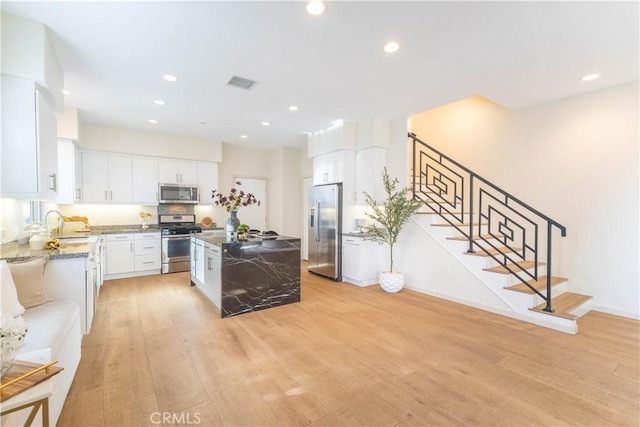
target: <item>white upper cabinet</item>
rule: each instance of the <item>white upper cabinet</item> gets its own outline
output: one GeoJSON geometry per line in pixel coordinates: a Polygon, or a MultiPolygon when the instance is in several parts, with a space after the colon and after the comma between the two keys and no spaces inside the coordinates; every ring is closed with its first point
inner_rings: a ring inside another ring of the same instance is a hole
{"type": "Polygon", "coordinates": [[[30,198],[34,199],[55,200],[57,193],[57,175],[58,171],[56,121],[53,111],[35,83],[30,80],[2,75],[2,137],[1,151],[2,179],[1,189],[2,197],[30,198]]]}
{"type": "Polygon", "coordinates": [[[159,183],[176,183],[196,185],[198,179],[197,162],[193,161],[176,160],[168,159],[161,159],[159,162],[159,183]]]}
{"type": "Polygon", "coordinates": [[[132,166],[132,158],[129,156],[120,156],[86,152],[82,154],[83,198],[83,202],[98,203],[130,203],[133,201],[132,166]]]}
{"type": "Polygon", "coordinates": [[[143,204],[158,204],[158,160],[154,158],[134,156],[132,160],[133,192],[133,202],[143,204]]]}
{"type": "Polygon", "coordinates": [[[348,150],[341,150],[317,156],[313,158],[313,185],[317,185],[333,183],[342,183],[346,182],[351,183],[353,179],[355,156],[355,152],[348,150]]]}
{"type": "Polygon", "coordinates": [[[110,202],[133,202],[132,193],[133,186],[132,183],[132,161],[131,157],[119,156],[113,156],[109,155],[109,190],[110,202]]]}
{"type": "Polygon", "coordinates": [[[358,132],[358,126],[356,122],[337,120],[325,129],[313,133],[309,136],[308,145],[308,156],[313,157],[341,150],[355,150],[357,142],[358,132]]]}
{"type": "Polygon", "coordinates": [[[213,162],[197,162],[197,173],[198,171],[197,181],[199,192],[199,197],[198,199],[200,204],[210,205],[214,205],[214,200],[211,196],[212,190],[218,189],[218,164],[213,162]]]}
{"type": "Polygon", "coordinates": [[[62,114],[64,107],[64,97],[62,92],[64,85],[64,74],[49,36],[48,28],[42,23],[12,15],[2,12],[1,21],[2,57],[2,74],[20,77],[35,83],[43,90],[43,97],[47,99],[51,111],[62,114]]]}
{"type": "Polygon", "coordinates": [[[76,152],[75,147],[72,141],[67,139],[60,139],[58,142],[58,193],[56,201],[60,204],[70,204],[74,203],[76,190],[75,179],[75,169],[76,165],[75,156],[76,152]]]}

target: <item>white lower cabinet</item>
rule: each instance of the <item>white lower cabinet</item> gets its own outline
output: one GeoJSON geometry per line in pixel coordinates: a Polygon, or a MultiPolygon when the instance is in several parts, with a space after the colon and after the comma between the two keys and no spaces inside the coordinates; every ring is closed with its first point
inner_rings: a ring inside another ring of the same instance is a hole
{"type": "Polygon", "coordinates": [[[106,269],[107,279],[131,277],[143,274],[156,274],[160,273],[161,265],[161,247],[160,232],[143,233],[111,234],[106,235],[106,269]]]}
{"type": "Polygon", "coordinates": [[[135,272],[154,270],[161,270],[161,236],[159,232],[154,232],[152,233],[140,233],[134,235],[135,272]]]}
{"type": "Polygon", "coordinates": [[[380,245],[374,242],[367,241],[360,237],[343,236],[342,241],[342,281],[360,286],[365,286],[378,283],[378,274],[382,269],[378,263],[380,245]]]}
{"type": "Polygon", "coordinates": [[[135,270],[134,249],[134,234],[109,234],[106,239],[107,241],[107,254],[106,259],[107,263],[107,275],[112,275],[132,272],[135,270]]]}
{"type": "Polygon", "coordinates": [[[54,300],[63,300],[72,301],[78,305],[80,309],[81,329],[83,334],[89,334],[95,312],[98,295],[98,274],[96,260],[98,249],[96,244],[87,257],[55,259],[49,261],[44,274],[45,289],[49,297],[54,300]]]}
{"type": "Polygon", "coordinates": [[[193,237],[191,239],[191,283],[197,288],[210,300],[219,308],[221,303],[221,247],[193,237]]]}
{"type": "Polygon", "coordinates": [[[204,282],[202,288],[203,293],[219,308],[221,303],[221,278],[220,274],[221,268],[221,247],[205,243],[204,258],[204,282]]]}
{"type": "Polygon", "coordinates": [[[204,256],[204,242],[192,236],[190,245],[191,263],[191,283],[200,288],[204,282],[205,261],[204,256]]]}

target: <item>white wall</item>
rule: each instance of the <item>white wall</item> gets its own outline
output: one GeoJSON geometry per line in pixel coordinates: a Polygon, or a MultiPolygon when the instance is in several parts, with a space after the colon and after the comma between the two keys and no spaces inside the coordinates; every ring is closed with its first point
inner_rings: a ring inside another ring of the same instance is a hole
{"type": "Polygon", "coordinates": [[[28,201],[26,201],[15,199],[0,199],[0,239],[2,243],[16,240],[16,234],[24,230],[25,208],[29,212],[28,201]]]}
{"type": "MultiPolygon", "coordinates": [[[[569,278],[572,291],[593,296],[595,309],[636,318],[640,316],[638,266],[640,254],[638,245],[639,227],[639,130],[638,83],[636,82],[563,99],[512,113],[480,97],[471,98],[411,117],[411,129],[418,137],[566,226],[568,234],[561,242],[556,266],[559,274],[569,278]]],[[[435,262],[425,255],[424,268],[428,270],[437,267],[435,262]]],[[[401,157],[397,152],[393,157],[393,169],[400,170],[401,157]]],[[[405,264],[402,269],[409,270],[415,267],[405,264]]],[[[432,285],[426,282],[417,285],[428,287],[432,285]]],[[[399,143],[392,150],[399,150],[399,143]]],[[[409,170],[405,161],[404,170],[409,170]]]]}
{"type": "Polygon", "coordinates": [[[302,220],[300,209],[302,202],[302,197],[300,184],[301,180],[300,150],[286,147],[280,147],[269,152],[270,163],[269,202],[268,214],[269,220],[269,228],[287,236],[300,237],[302,220]]]}
{"type": "Polygon", "coordinates": [[[79,144],[82,149],[95,150],[164,157],[205,161],[222,162],[222,142],[190,138],[154,132],[149,132],[101,125],[89,123],[81,123],[81,130],[82,137],[79,144]]]}

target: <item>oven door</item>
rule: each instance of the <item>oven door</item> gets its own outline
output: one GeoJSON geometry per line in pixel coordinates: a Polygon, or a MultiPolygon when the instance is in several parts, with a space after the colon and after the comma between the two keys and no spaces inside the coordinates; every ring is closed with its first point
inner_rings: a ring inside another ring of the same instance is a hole
{"type": "Polygon", "coordinates": [[[161,240],[162,246],[162,263],[183,262],[188,262],[190,259],[190,235],[172,235],[170,236],[162,236],[161,240]]]}

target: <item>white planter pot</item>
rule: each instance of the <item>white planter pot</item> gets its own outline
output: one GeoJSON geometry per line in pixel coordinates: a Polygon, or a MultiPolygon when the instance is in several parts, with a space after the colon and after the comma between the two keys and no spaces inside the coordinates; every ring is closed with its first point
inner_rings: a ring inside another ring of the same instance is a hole
{"type": "Polygon", "coordinates": [[[379,281],[381,288],[385,291],[389,293],[395,293],[401,290],[404,285],[404,273],[385,271],[379,272],[379,281]]]}

